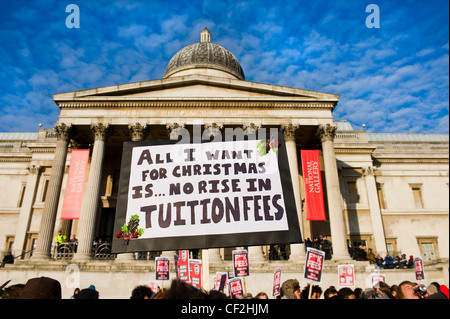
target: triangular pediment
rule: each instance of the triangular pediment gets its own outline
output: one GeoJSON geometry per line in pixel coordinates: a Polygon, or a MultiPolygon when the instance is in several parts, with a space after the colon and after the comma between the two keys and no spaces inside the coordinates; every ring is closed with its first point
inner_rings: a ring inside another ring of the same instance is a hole
{"type": "Polygon", "coordinates": [[[339,96],[332,94],[273,85],[233,79],[202,75],[190,75],[186,76],[174,77],[155,80],[138,82],[104,87],[64,93],[54,94],[53,97],[55,102],[82,101],[109,101],[118,100],[122,101],[127,100],[131,101],[135,100],[139,101],[146,100],[173,100],[178,99],[201,100],[226,100],[271,101],[275,100],[280,101],[309,101],[337,103],[339,96]]]}

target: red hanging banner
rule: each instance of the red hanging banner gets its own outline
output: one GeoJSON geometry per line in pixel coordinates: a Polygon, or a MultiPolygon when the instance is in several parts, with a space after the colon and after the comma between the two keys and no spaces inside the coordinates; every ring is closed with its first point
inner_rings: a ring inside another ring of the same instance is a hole
{"type": "Polygon", "coordinates": [[[326,221],[325,212],[323,190],[322,183],[320,165],[319,154],[319,150],[301,150],[302,168],[305,194],[306,216],[306,220],[326,221]]]}
{"type": "Polygon", "coordinates": [[[89,149],[80,149],[78,150],[72,150],[68,178],[62,210],[61,215],[61,219],[79,219],[83,194],[88,163],[89,155],[89,149]]]}

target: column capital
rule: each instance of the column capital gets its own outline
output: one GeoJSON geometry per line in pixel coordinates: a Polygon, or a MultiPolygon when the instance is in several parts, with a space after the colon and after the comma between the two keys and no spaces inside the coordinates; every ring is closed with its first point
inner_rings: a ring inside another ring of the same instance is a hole
{"type": "Polygon", "coordinates": [[[112,130],[109,124],[97,123],[99,124],[93,124],[91,125],[91,129],[94,135],[95,139],[96,140],[100,140],[105,141],[110,135],[112,130]]]}
{"type": "Polygon", "coordinates": [[[363,175],[366,176],[371,175],[373,176],[375,174],[376,168],[377,167],[369,166],[367,167],[362,167],[363,175]]]}
{"type": "Polygon", "coordinates": [[[74,128],[72,125],[68,125],[64,123],[60,123],[60,124],[55,123],[54,128],[55,132],[57,136],[58,140],[62,140],[69,141],[74,132],[74,128]]]}
{"type": "Polygon", "coordinates": [[[329,141],[333,141],[335,136],[337,127],[336,126],[332,126],[328,123],[325,125],[319,125],[317,131],[317,135],[321,140],[322,142],[329,141]]]}
{"type": "Polygon", "coordinates": [[[255,134],[261,126],[254,123],[249,123],[251,124],[243,124],[242,127],[243,131],[247,131],[249,135],[250,134],[255,134]]]}
{"type": "Polygon", "coordinates": [[[220,134],[220,130],[223,128],[223,124],[216,123],[212,123],[210,124],[206,124],[204,125],[205,129],[204,134],[206,134],[208,136],[212,136],[214,137],[219,135],[220,134]]]}
{"type": "Polygon", "coordinates": [[[169,123],[165,125],[168,131],[169,131],[170,139],[177,139],[180,134],[178,134],[181,129],[184,129],[184,124],[174,123],[169,123]]]}
{"type": "Polygon", "coordinates": [[[42,169],[42,166],[40,165],[34,165],[34,164],[29,167],[27,167],[27,169],[29,172],[29,174],[39,174],[42,169]]]}
{"type": "Polygon", "coordinates": [[[145,124],[146,125],[142,125],[141,123],[137,123],[128,125],[128,126],[132,141],[140,141],[146,138],[146,137],[149,133],[149,126],[145,124]]]}
{"type": "Polygon", "coordinates": [[[288,141],[295,141],[295,131],[299,129],[300,125],[294,125],[291,123],[289,124],[283,124],[281,125],[281,129],[284,133],[285,140],[288,141]]]}

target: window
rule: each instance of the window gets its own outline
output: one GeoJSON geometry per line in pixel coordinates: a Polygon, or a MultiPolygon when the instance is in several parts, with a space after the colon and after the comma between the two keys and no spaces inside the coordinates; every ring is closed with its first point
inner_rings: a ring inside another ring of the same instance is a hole
{"type": "Polygon", "coordinates": [[[422,257],[423,261],[428,261],[435,260],[439,258],[437,251],[437,238],[418,238],[418,243],[422,257]]]}
{"type": "Polygon", "coordinates": [[[421,188],[423,187],[419,184],[410,184],[412,191],[414,203],[414,208],[419,209],[420,209],[424,208],[423,203],[422,197],[422,193],[421,188]]]}

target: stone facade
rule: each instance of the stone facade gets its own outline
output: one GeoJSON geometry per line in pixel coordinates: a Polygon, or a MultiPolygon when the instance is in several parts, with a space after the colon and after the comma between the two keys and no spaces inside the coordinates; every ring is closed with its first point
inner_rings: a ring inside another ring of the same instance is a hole
{"type": "MultiPolygon", "coordinates": [[[[129,273],[136,279],[127,289],[152,280],[153,254],[128,254],[109,260],[97,260],[91,248],[95,239],[112,240],[123,142],[134,140],[177,138],[181,132],[202,136],[213,136],[233,129],[252,130],[276,128],[284,133],[300,226],[304,239],[327,235],[333,243],[333,259],[326,264],[323,286],[337,285],[336,265],[340,263],[354,263],[358,271],[359,286],[365,287],[368,276],[375,270],[369,263],[351,260],[348,248],[363,244],[384,256],[386,252],[424,257],[429,278],[448,285],[449,215],[449,134],[376,134],[354,129],[346,122],[334,122],[332,113],[339,100],[338,95],[246,81],[234,62],[210,69],[205,63],[192,69],[191,63],[169,62],[167,76],[160,79],[58,94],[52,96],[60,109],[60,117],[53,130],[40,130],[36,133],[0,133],[0,257],[10,253],[16,257],[15,262],[0,269],[0,282],[13,278],[20,283],[36,275],[51,275],[63,282],[63,295],[68,298],[73,290],[72,279],[83,287],[93,283],[100,289],[103,298],[128,298],[127,293],[115,294],[114,282],[123,282],[129,273]],[[322,175],[324,180],[327,221],[313,222],[305,220],[300,149],[316,149],[320,151],[322,175]],[[80,220],[60,220],[72,148],[90,149],[91,153],[80,220]],[[78,248],[68,256],[54,255],[54,239],[58,230],[78,237],[78,248]]],[[[285,261],[269,260],[268,247],[249,247],[253,277],[247,280],[248,290],[255,293],[261,290],[269,292],[274,269],[280,265],[283,269],[283,279],[296,278],[306,285],[302,277],[305,249],[303,244],[290,245],[290,259],[285,261]]],[[[215,271],[231,270],[230,248],[204,250],[200,254],[208,266],[204,286],[210,288],[215,271]]],[[[411,271],[387,270],[387,282],[398,283],[403,279],[414,279],[411,271]]],[[[208,48],[210,38],[206,32],[200,44],[208,48]]],[[[173,252],[162,252],[163,255],[173,256],[173,252]]],[[[206,54],[199,46],[196,51],[206,54]]]]}

